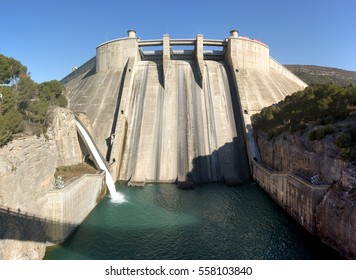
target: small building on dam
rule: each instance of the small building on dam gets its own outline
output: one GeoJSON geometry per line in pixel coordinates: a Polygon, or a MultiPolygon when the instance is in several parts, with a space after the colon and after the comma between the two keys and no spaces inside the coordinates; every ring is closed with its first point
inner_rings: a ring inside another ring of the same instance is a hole
{"type": "Polygon", "coordinates": [[[162,39],[152,40],[143,40],[138,38],[135,31],[129,29],[127,37],[113,40],[103,43],[96,48],[96,56],[75,70],[61,81],[65,87],[70,109],[76,112],[85,113],[91,122],[91,134],[98,148],[109,164],[113,180],[129,181],[132,185],[141,185],[147,182],[208,182],[219,181],[229,183],[237,183],[251,178],[251,160],[260,158],[253,137],[250,117],[264,107],[280,101],[293,92],[304,89],[307,85],[270,56],[268,46],[257,40],[239,36],[237,30],[232,30],[229,37],[221,40],[205,39],[202,34],[190,39],[176,39],[164,34],[162,39]]]}

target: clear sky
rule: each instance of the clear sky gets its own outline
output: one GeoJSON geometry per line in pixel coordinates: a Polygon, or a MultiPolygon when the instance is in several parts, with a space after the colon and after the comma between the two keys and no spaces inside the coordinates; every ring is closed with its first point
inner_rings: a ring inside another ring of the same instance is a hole
{"type": "Polygon", "coordinates": [[[228,37],[230,29],[238,29],[240,35],[260,40],[270,47],[270,55],[283,64],[302,64],[326,66],[356,71],[356,0],[267,0],[180,0],[176,1],[148,0],[143,1],[111,0],[0,0],[0,53],[19,60],[27,67],[33,79],[38,83],[54,79],[60,79],[71,72],[72,67],[79,66],[95,55],[96,47],[104,41],[127,36],[127,29],[135,29],[140,39],[160,39],[166,33],[172,38],[194,38],[198,33],[209,39],[223,39],[228,37]]]}

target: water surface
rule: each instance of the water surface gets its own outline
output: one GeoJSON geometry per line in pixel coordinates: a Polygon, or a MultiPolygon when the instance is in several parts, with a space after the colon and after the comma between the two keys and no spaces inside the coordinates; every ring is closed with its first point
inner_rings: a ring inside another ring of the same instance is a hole
{"type": "Polygon", "coordinates": [[[324,245],[316,238],[312,236],[300,226],[274,202],[257,184],[253,183],[233,187],[222,184],[203,184],[192,189],[180,189],[176,185],[166,184],[151,184],[141,188],[129,187],[125,184],[116,183],[117,189],[125,195],[126,202],[119,204],[110,202],[110,198],[106,197],[98,204],[70,238],[62,245],[48,248],[45,258],[50,259],[292,259],[336,259],[341,258],[335,251],[324,245]]]}

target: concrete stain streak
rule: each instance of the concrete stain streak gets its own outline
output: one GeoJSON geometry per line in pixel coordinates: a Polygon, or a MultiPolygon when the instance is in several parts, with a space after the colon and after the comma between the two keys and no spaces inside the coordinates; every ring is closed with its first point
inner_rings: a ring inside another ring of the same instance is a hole
{"type": "Polygon", "coordinates": [[[230,155],[238,156],[237,151],[235,123],[231,101],[231,95],[225,67],[218,62],[207,61],[205,75],[212,75],[212,79],[206,79],[202,89],[196,82],[194,77],[197,67],[194,62],[178,61],[171,61],[168,77],[164,88],[159,84],[160,66],[153,62],[144,61],[137,63],[132,94],[133,98],[129,106],[130,116],[128,116],[129,130],[125,140],[128,144],[124,152],[119,178],[121,180],[130,180],[132,184],[139,184],[143,182],[184,182],[188,181],[197,182],[222,181],[236,182],[240,181],[239,173],[246,172],[239,169],[236,159],[230,155]],[[169,76],[177,78],[171,81],[169,76]],[[227,144],[226,148],[220,148],[227,144]]]}

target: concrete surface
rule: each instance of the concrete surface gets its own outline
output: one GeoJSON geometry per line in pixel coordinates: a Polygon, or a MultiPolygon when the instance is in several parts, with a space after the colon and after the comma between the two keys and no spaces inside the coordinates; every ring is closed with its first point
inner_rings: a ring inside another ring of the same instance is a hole
{"type": "Polygon", "coordinates": [[[258,163],[253,162],[253,176],[255,180],[271,197],[301,225],[310,232],[314,234],[317,233],[315,213],[316,213],[316,208],[322,200],[330,186],[313,185],[289,172],[276,172],[266,168],[258,163]]]}
{"type": "Polygon", "coordinates": [[[251,115],[258,112],[264,107],[280,101],[286,96],[298,90],[302,90],[306,85],[281,65],[270,57],[268,46],[258,41],[238,36],[236,31],[231,33],[231,37],[224,40],[208,40],[199,35],[194,39],[172,39],[166,34],[162,40],[139,40],[134,31],[129,31],[129,37],[109,41],[97,47],[96,62],[92,69],[65,81],[71,110],[87,113],[94,129],[92,135],[98,147],[111,165],[111,172],[114,178],[140,184],[145,182],[206,181],[221,181],[234,182],[247,179],[251,160],[259,157],[254,141],[251,123],[251,115]],[[195,47],[194,55],[182,61],[182,56],[174,56],[170,46],[188,45],[195,47]],[[143,55],[141,48],[148,46],[162,47],[161,58],[156,55],[153,62],[143,55]],[[204,46],[216,46],[224,49],[219,56],[204,56],[204,46]]]}
{"type": "Polygon", "coordinates": [[[87,174],[69,183],[62,189],[58,189],[50,191],[46,194],[46,202],[44,208],[48,222],[46,225],[46,235],[47,245],[51,245],[63,243],[66,239],[86,217],[96,205],[106,190],[104,182],[104,173],[100,174],[87,174]]]}
{"type": "Polygon", "coordinates": [[[160,85],[159,80],[161,65],[148,61],[137,62],[134,82],[127,106],[124,110],[128,126],[121,166],[118,179],[135,182],[163,182],[188,181],[198,182],[209,181],[216,181],[239,182],[241,175],[245,180],[248,176],[246,166],[240,167],[237,160],[239,156],[237,146],[238,138],[243,142],[241,135],[237,135],[230,90],[225,67],[223,63],[212,61],[205,61],[205,73],[203,88],[201,88],[195,77],[198,73],[196,61],[171,61],[165,88],[160,85]]]}

